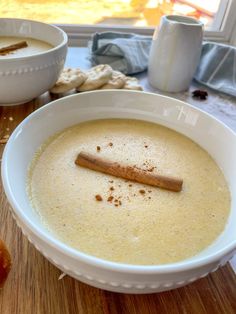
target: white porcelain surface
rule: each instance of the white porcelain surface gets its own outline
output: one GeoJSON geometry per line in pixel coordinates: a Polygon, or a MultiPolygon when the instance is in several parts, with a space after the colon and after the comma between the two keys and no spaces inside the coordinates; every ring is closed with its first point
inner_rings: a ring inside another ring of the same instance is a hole
{"type": "Polygon", "coordinates": [[[39,22],[21,19],[16,19],[0,18],[0,36],[29,37],[45,41],[54,46],[52,49],[31,56],[10,58],[0,57],[0,105],[12,105],[26,102],[42,94],[54,85],[64,65],[67,51],[67,36],[64,31],[54,26],[39,22]]]}
{"type": "Polygon", "coordinates": [[[83,93],[66,97],[50,103],[31,114],[18,126],[11,136],[5,148],[2,163],[2,178],[5,191],[12,208],[12,213],[23,232],[39,251],[54,264],[64,272],[88,284],[108,290],[129,293],[148,293],[168,290],[182,286],[205,276],[227,262],[236,251],[236,230],[235,226],[236,216],[236,169],[235,165],[236,155],[236,136],[234,132],[220,122],[206,113],[183,102],[167,97],[149,93],[122,90],[118,91],[100,91],[83,93]],[[178,263],[158,266],[138,266],[113,263],[87,255],[71,248],[54,238],[42,225],[37,215],[31,207],[26,192],[27,168],[37,148],[51,135],[60,130],[83,121],[102,118],[129,118],[140,119],[157,123],[171,128],[186,135],[198,143],[212,155],[224,173],[232,194],[232,205],[230,217],[224,232],[209,248],[192,258],[178,263]]]}
{"type": "Polygon", "coordinates": [[[203,24],[195,19],[182,16],[170,15],[162,17],[160,26],[158,26],[154,33],[150,53],[148,68],[148,73],[149,83],[154,87],[167,92],[179,92],[184,91],[189,87],[200,58],[202,44],[203,28],[203,24]]]}

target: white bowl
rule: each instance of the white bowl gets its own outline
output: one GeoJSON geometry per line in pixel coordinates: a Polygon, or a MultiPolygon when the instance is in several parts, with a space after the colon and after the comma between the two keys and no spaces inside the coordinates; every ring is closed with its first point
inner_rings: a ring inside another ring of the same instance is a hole
{"type": "Polygon", "coordinates": [[[2,176],[4,188],[8,199],[12,207],[12,213],[23,232],[39,251],[56,266],[69,275],[93,286],[113,291],[128,293],[149,293],[172,289],[185,285],[205,276],[227,262],[236,251],[236,230],[235,226],[236,216],[236,169],[235,165],[236,155],[236,134],[223,124],[208,114],[183,102],[167,97],[149,93],[122,90],[118,91],[98,91],[83,93],[66,97],[50,103],[34,112],[21,123],[12,134],[5,148],[2,163],[2,176]],[[51,235],[41,223],[31,206],[26,191],[27,170],[36,150],[48,137],[65,128],[84,121],[101,118],[129,118],[140,119],[157,123],[168,127],[186,135],[199,144],[210,153],[221,168],[229,185],[232,197],[232,206],[230,216],[224,232],[220,236],[212,245],[198,255],[186,260],[177,263],[157,266],[141,266],[115,263],[90,256],[72,248],[61,242],[51,235]]]}
{"type": "Polygon", "coordinates": [[[64,65],[67,51],[67,41],[68,41],[66,33],[57,27],[45,23],[28,20],[20,19],[0,18],[0,36],[28,37],[44,41],[52,45],[52,49],[36,54],[30,56],[9,58],[0,57],[0,105],[14,105],[27,102],[47,91],[49,89],[54,85],[64,65]]]}

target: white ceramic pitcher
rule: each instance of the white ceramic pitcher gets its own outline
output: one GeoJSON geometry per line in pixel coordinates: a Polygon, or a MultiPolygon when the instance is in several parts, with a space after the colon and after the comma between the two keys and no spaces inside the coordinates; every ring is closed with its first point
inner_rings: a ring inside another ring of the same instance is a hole
{"type": "Polygon", "coordinates": [[[154,87],[167,92],[180,92],[188,89],[199,61],[202,47],[203,27],[203,23],[193,18],[174,15],[162,16],[160,27],[156,27],[153,37],[148,66],[148,75],[149,83],[154,87]]]}

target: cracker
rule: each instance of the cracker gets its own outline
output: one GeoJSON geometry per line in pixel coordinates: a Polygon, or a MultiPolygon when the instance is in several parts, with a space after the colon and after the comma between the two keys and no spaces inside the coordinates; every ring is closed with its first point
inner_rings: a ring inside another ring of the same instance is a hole
{"type": "Polygon", "coordinates": [[[120,89],[124,86],[126,81],[125,79],[125,75],[118,71],[113,71],[112,73],[112,77],[110,79],[106,84],[99,88],[102,89],[120,89]]]}
{"type": "Polygon", "coordinates": [[[57,82],[55,84],[50,90],[50,92],[55,94],[64,93],[69,91],[79,86],[84,83],[87,78],[87,76],[84,72],[77,68],[74,69],[70,68],[65,68],[61,73],[59,78],[57,82]]]}
{"type": "Polygon", "coordinates": [[[109,65],[103,64],[96,66],[87,71],[86,73],[88,77],[86,81],[80,86],[77,89],[77,91],[85,91],[94,90],[99,88],[108,82],[112,76],[112,69],[109,65]]]}
{"type": "Polygon", "coordinates": [[[143,89],[141,85],[139,83],[138,79],[134,77],[125,76],[127,77],[125,77],[126,81],[125,84],[123,88],[123,89],[132,90],[137,90],[142,91],[143,89]]]}

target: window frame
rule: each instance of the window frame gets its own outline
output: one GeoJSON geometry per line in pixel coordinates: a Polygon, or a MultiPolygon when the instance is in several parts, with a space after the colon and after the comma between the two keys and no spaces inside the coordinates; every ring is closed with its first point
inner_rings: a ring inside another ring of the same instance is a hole
{"type": "MultiPolygon", "coordinates": [[[[54,24],[61,28],[68,34],[69,40],[69,46],[75,46],[82,47],[87,46],[88,42],[91,38],[92,34],[96,32],[114,31],[115,32],[130,32],[142,35],[152,36],[155,28],[153,27],[136,27],[132,26],[112,25],[107,25],[99,24],[94,25],[66,24],[54,24]]],[[[230,43],[236,43],[236,0],[221,0],[219,8],[213,23],[213,27],[217,30],[214,31],[206,30],[204,32],[204,39],[217,42],[230,43]]]]}

